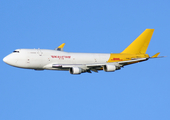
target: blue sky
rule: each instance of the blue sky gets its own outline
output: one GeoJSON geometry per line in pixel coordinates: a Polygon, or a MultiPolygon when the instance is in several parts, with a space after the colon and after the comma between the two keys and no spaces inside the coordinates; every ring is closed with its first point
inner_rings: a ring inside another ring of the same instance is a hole
{"type": "Polygon", "coordinates": [[[160,1],[156,0],[147,0],[139,1],[131,0],[127,1],[115,0],[114,1],[108,0],[103,1],[93,0],[78,1],[62,0],[29,0],[25,1],[19,0],[6,0],[0,2],[0,38],[1,42],[0,47],[1,51],[0,57],[1,59],[0,64],[1,68],[0,71],[1,75],[0,84],[0,120],[47,120],[52,119],[63,120],[101,120],[105,119],[110,120],[170,120],[170,97],[169,52],[170,13],[169,0],[160,1]],[[154,28],[155,30],[147,52],[150,56],[160,51],[162,55],[166,55],[166,58],[155,59],[125,67],[119,71],[113,72],[102,72],[90,74],[86,73],[79,75],[70,75],[69,72],[53,71],[38,71],[15,68],[5,64],[2,60],[5,56],[9,54],[14,50],[20,48],[34,48],[53,49],[57,47],[62,43],[66,43],[64,50],[72,52],[117,53],[122,51],[139,35],[147,28],[154,28]]]}

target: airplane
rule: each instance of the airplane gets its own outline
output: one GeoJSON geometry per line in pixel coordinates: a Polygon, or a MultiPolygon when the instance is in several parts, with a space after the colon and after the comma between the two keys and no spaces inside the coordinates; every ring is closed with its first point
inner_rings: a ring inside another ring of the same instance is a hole
{"type": "Polygon", "coordinates": [[[160,53],[160,52],[157,53],[151,57],[147,54],[146,53],[149,44],[153,34],[154,30],[155,29],[146,29],[143,33],[138,36],[129,46],[120,53],[111,53],[107,54],[101,53],[102,54],[96,53],[77,53],[67,52],[63,51],[63,50],[65,43],[62,44],[57,48],[53,50],[45,49],[17,49],[15,50],[10,54],[3,58],[3,61],[8,64],[12,66],[21,68],[39,70],[54,70],[69,71],[71,75],[72,74],[79,74],[87,72],[87,73],[98,72],[99,70],[103,70],[106,72],[113,72],[120,69],[125,66],[128,65],[144,61],[146,61],[151,58],[157,58],[160,53]]]}

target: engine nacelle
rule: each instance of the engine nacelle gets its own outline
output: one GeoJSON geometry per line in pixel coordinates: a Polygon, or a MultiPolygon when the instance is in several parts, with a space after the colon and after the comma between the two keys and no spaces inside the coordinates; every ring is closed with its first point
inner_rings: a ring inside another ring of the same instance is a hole
{"type": "Polygon", "coordinates": [[[114,65],[105,65],[103,68],[104,71],[107,72],[114,72],[116,70],[116,66],[114,65]]]}
{"type": "Polygon", "coordinates": [[[69,69],[70,74],[81,74],[83,71],[81,68],[77,67],[73,67],[69,69]]]}

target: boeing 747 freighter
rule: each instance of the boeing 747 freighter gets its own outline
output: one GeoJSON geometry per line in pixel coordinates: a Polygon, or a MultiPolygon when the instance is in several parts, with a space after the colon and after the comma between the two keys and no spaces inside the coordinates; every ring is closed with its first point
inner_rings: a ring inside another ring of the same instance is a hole
{"type": "Polygon", "coordinates": [[[106,72],[113,72],[120,69],[125,66],[128,65],[140,62],[145,61],[151,58],[157,58],[159,54],[160,53],[156,53],[154,56],[150,57],[146,52],[152,36],[154,29],[147,29],[138,37],[124,50],[120,53],[101,54],[97,53],[80,53],[64,52],[63,49],[65,43],[61,44],[59,47],[54,50],[42,49],[17,49],[3,59],[4,62],[12,66],[22,68],[38,70],[57,70],[68,71],[72,74],[79,74],[84,73],[86,72],[91,73],[91,71],[98,72],[99,70],[103,70],[106,72]]]}

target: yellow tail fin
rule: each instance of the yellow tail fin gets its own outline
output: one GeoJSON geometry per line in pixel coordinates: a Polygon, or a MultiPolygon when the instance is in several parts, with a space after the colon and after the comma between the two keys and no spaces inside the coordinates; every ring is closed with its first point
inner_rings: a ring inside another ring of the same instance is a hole
{"type": "Polygon", "coordinates": [[[149,44],[153,33],[154,31],[154,29],[147,29],[141,34],[139,35],[141,36],[138,36],[125,50],[121,53],[136,54],[145,54],[147,50],[149,44]]]}

